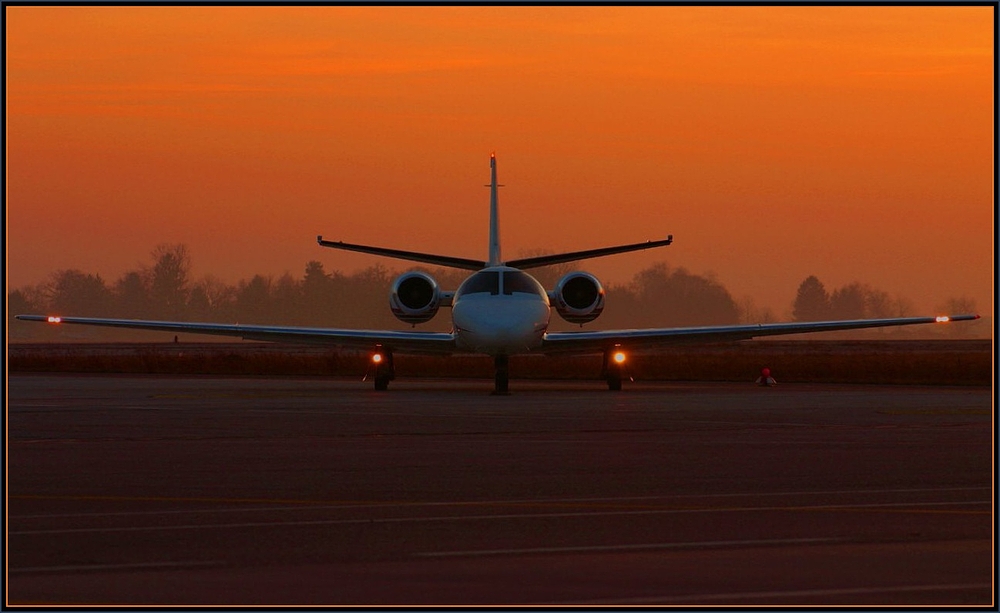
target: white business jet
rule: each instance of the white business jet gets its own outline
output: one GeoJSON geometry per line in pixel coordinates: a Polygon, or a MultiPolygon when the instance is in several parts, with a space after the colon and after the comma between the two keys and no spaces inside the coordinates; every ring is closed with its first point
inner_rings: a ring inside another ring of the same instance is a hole
{"type": "Polygon", "coordinates": [[[63,324],[78,324],[241,337],[250,340],[331,345],[370,351],[375,390],[386,390],[394,376],[393,353],[436,354],[472,353],[493,356],[495,363],[495,394],[508,393],[508,356],[519,354],[604,354],[602,374],[610,390],[621,390],[626,351],[682,343],[697,343],[741,340],[764,336],[933,323],[978,319],[978,315],[948,316],[694,327],[565,332],[547,332],[552,308],[568,322],[582,324],[595,320],[604,309],[605,291],[597,278],[587,272],[572,272],[561,278],[550,292],[523,270],[527,269],[670,245],[672,238],[584,251],[511,260],[502,259],[499,236],[496,156],[491,154],[489,257],[486,261],[421,253],[317,239],[320,246],[476,271],[454,291],[443,291],[429,274],[417,271],[405,272],[392,283],[389,300],[394,316],[413,325],[431,320],[442,306],[452,308],[452,333],[362,330],[134,320],[31,315],[18,315],[16,319],[63,324]]]}

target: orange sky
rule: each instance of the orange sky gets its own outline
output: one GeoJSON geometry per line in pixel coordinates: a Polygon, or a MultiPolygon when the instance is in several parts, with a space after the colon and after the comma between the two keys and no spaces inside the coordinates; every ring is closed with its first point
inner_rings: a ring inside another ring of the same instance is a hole
{"type": "Polygon", "coordinates": [[[910,299],[924,312],[953,297],[971,296],[985,315],[993,306],[993,8],[976,7],[7,7],[7,268],[9,289],[40,282],[57,269],[78,268],[112,281],[145,262],[156,243],[187,243],[197,278],[208,273],[230,282],[259,273],[300,275],[309,259],[349,272],[376,262],[402,269],[407,263],[319,248],[314,236],[485,259],[487,238],[489,153],[497,151],[504,253],[511,258],[529,249],[575,250],[675,235],[674,246],[581,264],[607,282],[623,282],[656,260],[715,275],[737,299],[747,295],[785,317],[800,281],[814,273],[831,289],[856,280],[910,299]]]}

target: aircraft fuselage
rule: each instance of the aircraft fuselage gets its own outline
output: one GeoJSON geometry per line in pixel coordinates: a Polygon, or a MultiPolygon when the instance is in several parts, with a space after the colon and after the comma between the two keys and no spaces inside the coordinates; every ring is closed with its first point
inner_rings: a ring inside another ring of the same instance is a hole
{"type": "Polygon", "coordinates": [[[463,350],[492,355],[511,355],[530,352],[540,347],[549,323],[551,311],[547,291],[532,277],[519,269],[503,266],[487,267],[470,276],[456,291],[451,308],[453,325],[457,346],[463,350]]]}

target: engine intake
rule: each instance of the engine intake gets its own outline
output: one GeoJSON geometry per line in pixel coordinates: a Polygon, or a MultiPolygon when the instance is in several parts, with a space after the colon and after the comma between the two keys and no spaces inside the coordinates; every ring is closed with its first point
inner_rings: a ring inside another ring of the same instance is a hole
{"type": "Polygon", "coordinates": [[[574,272],[566,275],[560,279],[550,296],[558,313],[563,319],[572,323],[587,323],[597,318],[603,310],[605,299],[605,291],[597,278],[589,273],[583,272],[574,272]]]}
{"type": "Polygon", "coordinates": [[[435,280],[430,276],[422,272],[415,271],[406,273],[397,278],[392,285],[390,293],[390,308],[393,314],[402,321],[412,324],[422,323],[430,320],[435,316],[442,302],[442,294],[435,280]]]}

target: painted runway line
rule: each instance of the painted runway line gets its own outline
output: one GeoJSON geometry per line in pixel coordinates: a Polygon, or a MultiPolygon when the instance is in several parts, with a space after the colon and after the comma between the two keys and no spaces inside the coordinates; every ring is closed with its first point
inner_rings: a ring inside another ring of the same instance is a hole
{"type": "Polygon", "coordinates": [[[719,593],[676,596],[661,596],[581,601],[571,604],[642,604],[707,603],[732,600],[738,601],[783,598],[811,598],[835,596],[888,594],[898,593],[942,592],[990,589],[994,587],[989,583],[971,583],[967,584],[947,584],[925,585],[887,586],[827,589],[780,591],[719,593]]]}
{"type": "MultiPolygon", "coordinates": [[[[302,526],[439,522],[462,522],[495,520],[572,518],[709,513],[865,510],[880,509],[904,509],[916,507],[937,507],[971,505],[991,505],[991,500],[978,501],[928,501],[897,503],[817,505],[769,506],[755,507],[749,506],[718,508],[649,509],[610,511],[590,511],[543,513],[514,513],[483,515],[460,515],[413,517],[338,519],[291,521],[193,524],[154,526],[132,526],[46,529],[9,531],[10,536],[87,533],[136,532],[151,532],[175,530],[231,529],[268,527],[277,528],[302,526]]],[[[961,514],[967,511],[954,511],[961,514]]]]}
{"type": "Polygon", "coordinates": [[[472,557],[510,555],[523,555],[557,553],[578,553],[679,549],[722,548],[727,547],[753,547],[764,546],[845,542],[843,538],[799,538],[797,539],[768,539],[746,540],[708,541],[664,543],[580,546],[527,548],[431,552],[423,552],[412,554],[418,557],[436,558],[449,557],[472,557]]]}
{"type": "Polygon", "coordinates": [[[203,567],[221,566],[225,563],[221,561],[186,561],[172,562],[167,561],[163,562],[131,563],[91,565],[73,565],[42,567],[9,568],[9,573],[65,573],[129,570],[152,570],[203,567]]]}
{"type": "Polygon", "coordinates": [[[949,488],[921,488],[799,491],[754,493],[675,494],[640,496],[553,498],[468,501],[348,501],[285,499],[186,497],[71,496],[59,495],[10,495],[9,499],[30,500],[97,501],[126,502],[193,502],[239,504],[274,504],[286,506],[197,509],[178,509],[139,511],[15,515],[10,515],[9,519],[39,519],[43,518],[172,514],[226,513],[239,512],[324,510],[386,508],[517,506],[522,505],[537,506],[590,503],[625,503],[664,500],[697,499],[719,499],[723,498],[846,495],[874,495],[910,493],[978,492],[991,491],[991,487],[953,487],[949,488]]]}

